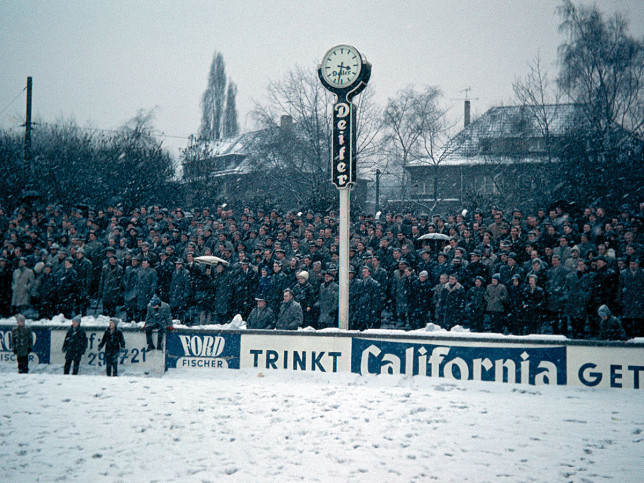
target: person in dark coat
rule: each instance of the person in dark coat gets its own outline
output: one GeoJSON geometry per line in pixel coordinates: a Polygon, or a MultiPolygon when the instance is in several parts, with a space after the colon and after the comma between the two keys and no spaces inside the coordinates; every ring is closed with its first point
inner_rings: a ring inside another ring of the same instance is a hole
{"type": "Polygon", "coordinates": [[[598,314],[600,318],[598,338],[601,340],[626,340],[626,334],[619,319],[612,315],[610,308],[606,305],[602,305],[598,310],[598,314]]]}
{"type": "Polygon", "coordinates": [[[564,310],[566,291],[566,280],[569,270],[564,267],[559,256],[555,254],[551,260],[552,266],[546,273],[546,281],[545,288],[547,304],[547,313],[553,328],[553,333],[568,336],[568,321],[564,314],[564,310]]]}
{"type": "Polygon", "coordinates": [[[39,319],[48,319],[56,315],[56,305],[58,289],[58,280],[52,271],[52,266],[48,263],[44,265],[43,270],[38,276],[34,285],[32,294],[37,302],[38,312],[39,319]]]}
{"type": "Polygon", "coordinates": [[[175,270],[173,274],[169,292],[169,305],[173,317],[183,322],[185,321],[186,310],[189,299],[191,298],[192,288],[190,281],[190,276],[188,272],[184,267],[184,263],[182,259],[177,259],[175,262],[175,270]]]}
{"type": "Polygon", "coordinates": [[[628,337],[640,337],[644,336],[644,271],[640,266],[640,261],[634,257],[630,259],[628,267],[620,273],[619,294],[620,304],[622,308],[623,322],[624,328],[628,337]]]}
{"type": "Polygon", "coordinates": [[[6,257],[0,255],[0,317],[4,318],[9,316],[11,312],[12,286],[13,271],[9,265],[6,257]]]}
{"type": "Polygon", "coordinates": [[[234,292],[235,306],[236,312],[240,314],[244,320],[247,318],[254,305],[254,299],[257,288],[258,278],[257,273],[250,266],[250,260],[246,258],[240,262],[241,267],[235,274],[234,292]]]}
{"type": "Polygon", "coordinates": [[[276,329],[281,330],[296,330],[303,325],[303,315],[301,305],[294,300],[293,290],[289,288],[284,290],[283,297],[283,302],[276,323],[276,329]]]}
{"type": "Polygon", "coordinates": [[[485,295],[485,299],[487,303],[486,311],[490,321],[490,332],[502,332],[506,309],[505,305],[508,299],[508,292],[506,286],[500,282],[501,278],[500,273],[496,273],[491,277],[491,282],[486,288],[485,295]]]}
{"type": "Polygon", "coordinates": [[[127,317],[127,321],[133,321],[137,319],[137,293],[136,291],[138,278],[137,274],[140,269],[140,259],[137,255],[131,258],[131,264],[125,267],[122,282],[123,286],[124,302],[127,317]]]}
{"type": "Polygon", "coordinates": [[[142,320],[145,314],[146,308],[153,295],[156,293],[158,278],[157,272],[152,268],[151,268],[149,259],[144,258],[141,262],[141,267],[138,271],[136,277],[136,304],[135,321],[139,321],[142,320]]]}
{"type": "Polygon", "coordinates": [[[267,302],[264,298],[256,297],[257,305],[251,312],[247,321],[247,329],[275,329],[275,315],[271,309],[267,306],[267,302]]]}
{"type": "Polygon", "coordinates": [[[162,301],[169,302],[170,287],[175,269],[174,263],[170,260],[166,251],[162,250],[159,254],[160,261],[155,268],[158,276],[157,293],[162,301]]]}
{"type": "Polygon", "coordinates": [[[114,253],[111,252],[107,263],[102,267],[99,285],[98,294],[102,301],[103,313],[109,316],[115,316],[117,307],[122,301],[122,281],[124,272],[122,267],[117,263],[117,259],[114,253]]]}
{"type": "Polygon", "coordinates": [[[29,354],[32,352],[33,336],[31,329],[25,326],[25,317],[21,314],[16,315],[17,326],[11,331],[12,350],[17,359],[18,373],[21,374],[27,374],[29,371],[29,354]]]}
{"type": "Polygon", "coordinates": [[[320,286],[318,300],[319,312],[318,327],[321,329],[331,327],[337,327],[338,309],[338,294],[339,288],[331,271],[326,271],[323,276],[324,281],[320,286]]]}
{"type": "Polygon", "coordinates": [[[79,279],[76,271],[73,267],[73,260],[71,257],[67,257],[64,262],[64,269],[59,272],[58,291],[58,310],[67,318],[71,317],[75,310],[80,290],[79,279]]]}
{"type": "Polygon", "coordinates": [[[415,291],[412,295],[413,308],[413,312],[412,318],[415,322],[417,328],[424,328],[428,322],[433,320],[433,312],[434,308],[433,299],[433,287],[429,279],[429,272],[425,270],[419,271],[418,282],[415,287],[415,291]]]}
{"type": "Polygon", "coordinates": [[[574,339],[581,339],[585,337],[585,332],[588,315],[588,310],[593,283],[594,273],[587,270],[587,266],[585,260],[580,258],[577,262],[577,267],[575,271],[568,274],[566,280],[564,311],[571,329],[569,336],[574,339]]]}
{"type": "Polygon", "coordinates": [[[268,297],[268,303],[274,313],[279,313],[280,308],[283,300],[283,293],[285,289],[289,287],[289,283],[287,275],[282,271],[282,264],[278,261],[273,262],[273,273],[271,276],[270,293],[268,297]]]}
{"type": "Polygon", "coordinates": [[[211,323],[212,319],[212,307],[214,304],[214,294],[213,285],[214,279],[211,265],[205,265],[202,270],[197,274],[194,280],[194,284],[195,296],[194,301],[197,307],[199,314],[199,325],[206,325],[211,323]]]}
{"type": "Polygon", "coordinates": [[[517,273],[512,276],[508,288],[507,286],[508,298],[508,312],[506,322],[509,332],[515,335],[519,335],[523,333],[524,322],[523,311],[523,292],[524,288],[522,281],[524,277],[520,274],[517,273]]]}
{"type": "Polygon", "coordinates": [[[216,273],[213,281],[214,299],[214,304],[212,317],[212,323],[221,325],[230,322],[231,318],[231,301],[233,290],[231,285],[228,267],[224,263],[219,263],[215,269],[216,273]]]}
{"type": "Polygon", "coordinates": [[[463,287],[459,282],[456,273],[451,273],[448,278],[448,282],[441,293],[439,304],[441,307],[440,311],[441,317],[439,324],[444,329],[449,330],[455,326],[462,324],[465,305],[465,292],[463,287]]]}
{"type": "Polygon", "coordinates": [[[173,324],[169,305],[161,300],[157,295],[154,295],[147,307],[147,312],[143,329],[145,329],[147,346],[148,350],[155,350],[152,338],[152,330],[158,329],[157,343],[156,350],[163,350],[163,340],[165,331],[173,331],[173,324]]]}
{"type": "Polygon", "coordinates": [[[87,348],[87,337],[84,329],[80,325],[82,316],[78,315],[72,319],[72,327],[69,328],[67,332],[63,343],[62,350],[65,354],[64,374],[69,374],[73,362],[73,375],[77,375],[79,371],[80,361],[87,348]]]}
{"type": "Polygon", "coordinates": [[[479,275],[474,280],[474,285],[466,293],[466,298],[465,308],[471,331],[476,332],[482,332],[484,328],[485,316],[487,302],[485,297],[486,293],[486,288],[484,287],[485,279],[483,276],[479,275]]]}
{"type": "Polygon", "coordinates": [[[122,331],[117,326],[120,319],[114,318],[110,318],[108,329],[105,332],[98,347],[99,350],[105,347],[105,353],[106,375],[116,377],[118,370],[118,356],[121,349],[125,347],[125,341],[122,331]]]}
{"type": "Polygon", "coordinates": [[[545,304],[545,293],[543,289],[538,286],[538,276],[531,273],[528,277],[528,286],[524,288],[522,305],[525,323],[523,335],[533,334],[538,332],[541,326],[545,304]]]}
{"type": "Polygon", "coordinates": [[[78,283],[79,283],[77,299],[77,314],[86,315],[90,302],[90,293],[94,272],[94,268],[91,262],[86,258],[84,249],[81,247],[76,250],[76,259],[74,264],[74,268],[78,276],[78,283]]]}
{"type": "Polygon", "coordinates": [[[316,319],[314,310],[316,299],[316,294],[312,285],[308,282],[309,276],[308,271],[302,270],[297,275],[297,283],[292,287],[295,301],[301,305],[303,313],[303,326],[317,328],[316,319]]]}
{"type": "Polygon", "coordinates": [[[362,268],[362,288],[358,305],[358,312],[356,315],[357,330],[363,330],[371,328],[379,328],[380,324],[381,306],[382,301],[381,299],[382,291],[379,283],[372,277],[371,268],[367,263],[362,268]]]}

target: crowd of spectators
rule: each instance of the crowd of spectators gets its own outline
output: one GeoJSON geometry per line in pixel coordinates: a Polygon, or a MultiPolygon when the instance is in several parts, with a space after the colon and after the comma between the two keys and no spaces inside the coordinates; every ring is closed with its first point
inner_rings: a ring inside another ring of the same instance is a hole
{"type": "MultiPolygon", "coordinates": [[[[294,328],[307,325],[317,329],[337,326],[338,219],[334,213],[297,212],[243,208],[236,212],[225,205],[188,211],[157,206],[137,208],[126,214],[119,205],[96,210],[81,207],[64,210],[57,205],[39,209],[24,204],[10,214],[0,208],[0,234],[3,239],[0,261],[0,317],[21,313],[48,319],[61,312],[67,318],[92,312],[133,321],[144,321],[152,299],[169,306],[172,317],[187,325],[228,323],[236,313],[241,315],[250,328],[294,328]],[[228,263],[204,264],[194,261],[199,256],[216,256],[228,263]]],[[[500,210],[443,216],[407,212],[356,216],[352,223],[350,246],[350,329],[383,328],[417,329],[433,323],[447,329],[460,325],[472,330],[514,334],[553,333],[575,338],[617,338],[642,336],[644,320],[644,274],[641,267],[644,202],[637,207],[623,206],[619,213],[607,213],[600,207],[586,207],[581,214],[568,213],[564,204],[525,215],[520,209],[505,213],[500,210]],[[621,321],[625,332],[604,329],[598,309],[621,321]],[[445,234],[446,242],[420,239],[427,233],[445,234]]]]}

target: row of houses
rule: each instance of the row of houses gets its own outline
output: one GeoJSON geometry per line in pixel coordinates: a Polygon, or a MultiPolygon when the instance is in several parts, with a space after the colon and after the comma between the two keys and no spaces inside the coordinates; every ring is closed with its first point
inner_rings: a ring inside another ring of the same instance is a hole
{"type": "MultiPolygon", "coordinates": [[[[509,198],[527,200],[539,196],[555,197],[558,185],[553,177],[559,160],[554,154],[553,146],[583,123],[580,106],[572,104],[558,104],[542,106],[509,106],[493,107],[470,123],[467,109],[465,127],[444,146],[444,156],[437,160],[420,157],[413,159],[406,165],[408,201],[439,210],[460,207],[492,200],[505,200],[511,204],[515,202],[509,198]]],[[[257,143],[266,135],[266,131],[255,131],[218,141],[208,147],[208,152],[195,157],[199,161],[192,166],[188,161],[184,167],[184,181],[189,182],[200,178],[217,181],[219,190],[223,198],[240,192],[245,183],[244,178],[256,173],[257,160],[256,151],[257,143]]],[[[363,202],[376,198],[374,174],[361,171],[357,194],[363,202]]],[[[297,136],[297,127],[289,116],[283,116],[278,129],[287,135],[297,136]]],[[[273,168],[279,167],[279,161],[272,164],[273,168]]],[[[381,205],[388,201],[380,196],[381,205]]]]}

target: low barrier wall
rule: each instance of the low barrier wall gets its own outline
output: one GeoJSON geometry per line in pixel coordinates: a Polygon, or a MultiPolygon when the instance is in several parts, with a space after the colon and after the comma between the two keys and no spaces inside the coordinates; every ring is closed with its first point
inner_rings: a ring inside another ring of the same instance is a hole
{"type": "MultiPolygon", "coordinates": [[[[363,375],[395,374],[535,385],[565,385],[595,388],[616,388],[639,389],[644,385],[644,342],[571,341],[560,337],[512,337],[466,334],[461,336],[444,333],[379,333],[342,332],[225,330],[219,331],[184,328],[178,328],[166,335],[165,352],[147,352],[144,333],[137,328],[122,327],[126,341],[126,349],[121,352],[118,364],[153,372],[172,370],[205,371],[247,368],[263,370],[285,370],[331,372],[350,372],[363,375]]],[[[61,350],[67,327],[31,327],[34,334],[34,351],[30,357],[30,364],[62,364],[65,358],[61,350]]],[[[95,368],[104,366],[104,354],[96,348],[106,328],[84,326],[88,339],[88,348],[81,365],[95,368]]],[[[16,363],[11,347],[11,326],[0,326],[0,363],[16,363]]]]}

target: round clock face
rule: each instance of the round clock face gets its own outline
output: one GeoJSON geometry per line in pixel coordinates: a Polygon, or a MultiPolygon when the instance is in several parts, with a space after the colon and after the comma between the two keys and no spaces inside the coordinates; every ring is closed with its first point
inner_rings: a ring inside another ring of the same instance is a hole
{"type": "Polygon", "coordinates": [[[321,73],[325,81],[329,83],[332,87],[341,88],[348,87],[354,83],[358,77],[362,68],[362,60],[360,54],[354,47],[346,45],[338,45],[329,50],[325,55],[321,64],[321,73]]]}

